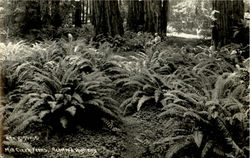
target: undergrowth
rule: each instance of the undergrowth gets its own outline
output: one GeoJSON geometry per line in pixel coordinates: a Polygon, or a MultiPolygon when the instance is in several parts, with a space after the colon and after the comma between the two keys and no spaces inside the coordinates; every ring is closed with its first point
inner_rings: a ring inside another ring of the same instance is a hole
{"type": "MultiPolygon", "coordinates": [[[[3,66],[4,85],[6,106],[0,109],[4,112],[6,131],[12,136],[24,131],[30,123],[44,124],[53,129],[73,129],[79,126],[87,128],[91,127],[98,128],[104,126],[116,133],[122,121],[121,113],[128,115],[143,110],[145,106],[149,107],[153,106],[162,110],[157,117],[166,120],[164,125],[166,137],[155,141],[150,147],[161,146],[168,150],[161,151],[167,158],[176,157],[247,157],[249,150],[248,140],[249,96],[249,67],[241,56],[241,48],[234,45],[224,47],[219,51],[214,51],[204,46],[188,46],[181,48],[166,46],[162,41],[155,42],[156,37],[149,34],[134,34],[127,32],[125,36],[128,40],[118,36],[114,38],[98,36],[87,44],[85,40],[68,41],[63,39],[56,41],[48,41],[28,45],[23,41],[16,44],[10,43],[6,45],[1,43],[0,48],[2,53],[0,59],[3,66]],[[122,100],[116,101],[114,95],[124,94],[122,100]],[[123,55],[130,49],[134,49],[135,54],[123,55]],[[197,151],[190,154],[186,151],[197,151]]],[[[11,141],[5,144],[10,145],[11,141]]]]}

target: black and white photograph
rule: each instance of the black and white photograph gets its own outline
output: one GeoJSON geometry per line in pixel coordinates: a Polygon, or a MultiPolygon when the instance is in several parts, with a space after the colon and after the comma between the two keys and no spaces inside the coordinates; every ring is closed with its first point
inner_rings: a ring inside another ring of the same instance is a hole
{"type": "Polygon", "coordinates": [[[250,151],[250,129],[249,125],[250,113],[250,88],[249,84],[250,70],[249,48],[250,7],[250,0],[0,0],[0,158],[248,158],[250,151]]]}

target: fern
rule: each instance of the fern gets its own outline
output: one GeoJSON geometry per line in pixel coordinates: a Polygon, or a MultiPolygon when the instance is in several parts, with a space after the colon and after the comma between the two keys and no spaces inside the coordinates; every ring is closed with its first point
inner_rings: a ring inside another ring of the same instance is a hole
{"type": "Polygon", "coordinates": [[[137,111],[139,111],[144,103],[147,101],[150,101],[148,100],[153,99],[152,95],[151,97],[147,96],[142,96],[138,102],[137,109],[137,111]]]}
{"type": "Polygon", "coordinates": [[[192,147],[193,146],[193,142],[188,140],[187,138],[186,140],[182,141],[177,144],[178,143],[171,145],[171,146],[168,150],[168,151],[165,156],[166,157],[171,158],[175,156],[175,155],[179,155],[177,154],[182,150],[186,148],[192,147]]]}
{"type": "Polygon", "coordinates": [[[121,84],[123,88],[128,87],[137,89],[131,96],[129,100],[129,98],[124,101],[121,105],[121,107],[124,107],[124,112],[126,115],[128,108],[132,109],[134,105],[138,112],[144,104],[155,104],[155,106],[163,106],[161,102],[163,98],[163,93],[164,91],[169,89],[166,79],[152,71],[152,70],[143,69],[140,73],[132,75],[128,78],[120,79],[114,82],[118,85],[119,85],[121,84]]]}
{"type": "MultiPolygon", "coordinates": [[[[10,139],[12,140],[5,140],[4,139],[3,144],[5,148],[8,147],[13,147],[23,149],[31,149],[32,147],[30,144],[19,140],[17,141],[10,139]]],[[[5,135],[5,137],[8,137],[8,135],[5,135]]]]}
{"type": "MultiPolygon", "coordinates": [[[[9,102],[19,102],[17,103],[6,107],[6,125],[10,125],[10,129],[12,129],[13,134],[23,131],[30,123],[42,120],[46,124],[51,125],[56,128],[58,127],[67,128],[72,126],[76,122],[81,122],[81,115],[84,116],[90,110],[96,110],[96,112],[102,114],[95,119],[105,118],[110,119],[119,120],[120,111],[116,107],[116,101],[112,99],[110,94],[114,92],[112,88],[111,80],[107,77],[102,72],[96,71],[96,68],[91,61],[81,56],[71,55],[71,45],[65,45],[60,49],[60,43],[54,43],[51,45],[36,44],[30,49],[32,53],[26,58],[29,62],[14,65],[10,68],[14,73],[8,78],[16,78],[13,83],[20,85],[14,88],[20,88],[8,94],[9,102]],[[66,51],[68,55],[62,55],[60,51],[66,51]],[[27,78],[28,70],[32,72],[27,78]],[[41,60],[40,64],[35,63],[37,60],[41,60]],[[18,96],[19,100],[13,100],[18,96]],[[53,118],[53,122],[49,121],[53,118]],[[21,93],[25,93],[22,96],[21,93]]],[[[91,122],[90,118],[85,118],[90,122],[91,122]]]]}
{"type": "Polygon", "coordinates": [[[171,118],[171,123],[166,123],[166,128],[170,128],[173,130],[166,129],[166,131],[171,136],[160,143],[170,146],[166,153],[167,153],[167,157],[176,157],[185,155],[184,151],[189,150],[198,150],[197,157],[208,157],[212,155],[217,156],[233,155],[236,157],[247,157],[245,156],[242,148],[248,146],[245,141],[246,135],[244,134],[247,130],[247,126],[246,122],[247,118],[246,112],[247,106],[243,99],[248,93],[244,84],[243,77],[240,77],[240,72],[231,73],[234,68],[224,60],[217,60],[220,55],[216,56],[215,54],[209,56],[210,60],[204,59],[208,56],[204,54],[196,57],[203,63],[198,63],[195,65],[190,65],[185,68],[179,67],[174,73],[169,75],[169,86],[173,89],[164,92],[164,97],[161,101],[163,105],[163,112],[158,115],[160,117],[171,118]],[[215,61],[219,61],[218,65],[215,61]],[[224,67],[222,63],[226,63],[224,67]],[[223,72],[225,74],[218,75],[223,72]]]}

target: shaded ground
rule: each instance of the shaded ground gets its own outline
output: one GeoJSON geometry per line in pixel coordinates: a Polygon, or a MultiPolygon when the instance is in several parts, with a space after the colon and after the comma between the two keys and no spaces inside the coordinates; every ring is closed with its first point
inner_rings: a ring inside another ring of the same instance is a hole
{"type": "Polygon", "coordinates": [[[108,129],[97,130],[83,129],[78,127],[76,131],[66,134],[56,134],[52,136],[48,136],[45,127],[40,127],[40,130],[36,130],[39,128],[35,125],[31,125],[31,127],[26,131],[24,135],[40,137],[38,141],[31,142],[32,146],[37,149],[45,149],[49,151],[46,153],[38,152],[35,154],[23,154],[18,153],[12,154],[16,157],[29,158],[37,157],[50,158],[57,158],[70,157],[74,158],[83,157],[87,158],[91,157],[110,158],[110,157],[115,158],[121,157],[126,158],[153,157],[165,157],[162,153],[164,151],[157,151],[152,145],[154,141],[159,139],[163,137],[164,133],[163,132],[163,120],[155,116],[160,113],[159,109],[149,107],[131,116],[125,117],[123,126],[121,128],[121,132],[114,133],[108,129]],[[67,149],[74,149],[83,150],[84,148],[84,153],[67,151],[67,149]]]}

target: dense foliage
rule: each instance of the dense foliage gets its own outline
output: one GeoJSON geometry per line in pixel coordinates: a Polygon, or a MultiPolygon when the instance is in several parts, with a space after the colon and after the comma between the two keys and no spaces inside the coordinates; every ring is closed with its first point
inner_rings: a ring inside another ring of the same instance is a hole
{"type": "MultiPolygon", "coordinates": [[[[4,120],[4,147],[14,147],[27,149],[39,144],[6,138],[38,132],[47,142],[49,137],[71,135],[80,133],[82,143],[101,143],[89,145],[110,152],[111,148],[117,145],[116,149],[123,153],[124,141],[127,145],[126,153],[131,152],[129,156],[179,158],[177,157],[200,158],[247,158],[249,151],[249,108],[250,100],[249,89],[249,27],[244,19],[234,17],[235,12],[226,7],[221,19],[229,17],[235,20],[228,30],[220,30],[221,34],[216,29],[216,20],[212,15],[212,2],[207,0],[177,1],[173,0],[157,1],[150,0],[146,1],[90,1],[76,0],[62,1],[58,0],[30,1],[2,0],[0,4],[0,24],[4,28],[0,33],[0,60],[1,79],[0,86],[1,94],[0,103],[5,105],[0,107],[0,121],[4,120]],[[191,39],[165,36],[167,24],[169,33],[192,33],[196,39],[191,39]],[[88,132],[103,132],[102,136],[109,136],[104,139],[95,138],[89,141],[88,132]],[[219,45],[220,41],[216,36],[238,44],[219,45]],[[206,38],[211,35],[212,31],[213,45],[209,48],[211,41],[206,38]],[[116,139],[119,143],[107,139],[110,135],[116,139]],[[104,144],[108,144],[109,149],[102,148],[104,144]],[[140,13],[136,19],[128,19],[140,13]],[[214,25],[210,29],[211,21],[214,25]]],[[[220,9],[220,1],[214,0],[213,7],[220,9]]],[[[98,157],[112,157],[116,154],[108,153],[98,157]]],[[[244,1],[238,1],[238,7],[242,5],[244,1]]],[[[226,5],[232,6],[233,2],[226,5]]]]}
{"type": "MultiPolygon", "coordinates": [[[[193,157],[246,157],[248,150],[248,127],[249,95],[248,90],[249,70],[241,55],[241,48],[236,45],[226,46],[219,52],[215,52],[204,46],[176,48],[176,47],[165,46],[158,43],[154,44],[148,37],[145,43],[149,43],[145,53],[139,53],[125,57],[121,54],[115,55],[117,51],[123,51],[127,49],[113,49],[118,47],[123,48],[130,47],[130,42],[136,39],[143,41],[145,35],[129,34],[135,37],[123,42],[122,38],[118,41],[114,39],[99,43],[96,49],[81,40],[69,42],[62,40],[56,42],[48,41],[44,43],[37,43],[30,46],[24,42],[6,44],[1,44],[1,52],[4,52],[1,57],[6,96],[6,106],[2,108],[4,112],[6,131],[9,135],[15,135],[23,131],[33,122],[51,127],[52,131],[60,129],[66,129],[70,130],[80,126],[87,128],[97,128],[105,126],[112,131],[117,132],[122,121],[121,111],[125,116],[152,106],[163,110],[156,117],[161,117],[164,121],[165,133],[168,137],[156,140],[152,147],[163,146],[167,149],[166,157],[178,157],[189,152],[187,150],[198,151],[186,156],[193,157]],[[123,99],[119,101],[113,96],[117,93],[123,93],[123,99]],[[120,46],[114,45],[114,43],[120,44],[120,46]],[[120,90],[115,93],[115,89],[120,90]]],[[[7,142],[6,145],[22,145],[18,142],[7,142]]]]}

